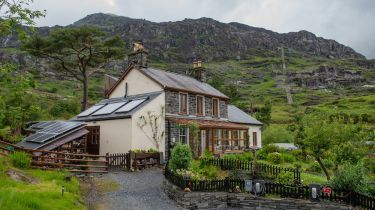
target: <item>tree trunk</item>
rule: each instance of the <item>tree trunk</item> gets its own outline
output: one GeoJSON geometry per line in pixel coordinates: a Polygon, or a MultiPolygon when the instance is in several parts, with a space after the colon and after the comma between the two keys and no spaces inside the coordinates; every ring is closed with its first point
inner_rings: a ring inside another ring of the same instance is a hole
{"type": "Polygon", "coordinates": [[[83,82],[82,80],[83,86],[83,95],[82,102],[81,111],[83,111],[87,109],[88,95],[88,80],[87,75],[85,72],[83,75],[83,82]]]}
{"type": "Polygon", "coordinates": [[[320,166],[324,172],[327,178],[327,180],[330,180],[330,176],[327,169],[322,162],[322,161],[319,157],[315,157],[320,166]]]}

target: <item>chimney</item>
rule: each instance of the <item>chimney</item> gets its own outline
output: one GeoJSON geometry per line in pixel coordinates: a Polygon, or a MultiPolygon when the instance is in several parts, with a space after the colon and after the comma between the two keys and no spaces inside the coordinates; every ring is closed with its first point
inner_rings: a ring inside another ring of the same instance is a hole
{"type": "Polygon", "coordinates": [[[201,60],[194,59],[192,66],[192,68],[191,68],[187,71],[187,75],[191,76],[200,81],[205,82],[206,80],[206,69],[203,67],[202,62],[201,60]]]}
{"type": "Polygon", "coordinates": [[[137,40],[139,41],[134,42],[132,46],[133,46],[133,50],[132,52],[128,54],[128,67],[131,66],[133,66],[143,68],[147,68],[148,64],[148,51],[146,50],[145,49],[142,41],[141,40],[137,40]]]}

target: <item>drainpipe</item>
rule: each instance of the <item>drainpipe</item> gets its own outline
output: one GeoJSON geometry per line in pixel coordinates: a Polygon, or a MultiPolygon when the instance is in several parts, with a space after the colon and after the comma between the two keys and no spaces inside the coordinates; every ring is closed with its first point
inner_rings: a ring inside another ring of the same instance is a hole
{"type": "Polygon", "coordinates": [[[170,122],[171,121],[167,120],[167,128],[168,136],[167,145],[167,149],[166,153],[167,155],[167,159],[166,157],[167,161],[168,161],[170,157],[170,153],[171,137],[171,127],[170,122]]]}

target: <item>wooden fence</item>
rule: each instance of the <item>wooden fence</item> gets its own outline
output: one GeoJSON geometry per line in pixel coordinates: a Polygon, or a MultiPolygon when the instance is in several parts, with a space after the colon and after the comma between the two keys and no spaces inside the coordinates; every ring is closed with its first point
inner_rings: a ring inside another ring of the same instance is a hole
{"type": "Polygon", "coordinates": [[[242,170],[254,171],[258,173],[262,176],[270,177],[273,178],[277,178],[279,174],[284,172],[288,172],[293,174],[293,177],[296,183],[300,183],[301,181],[301,174],[299,170],[294,168],[285,168],[267,164],[261,163],[256,163],[254,166],[254,163],[250,161],[234,160],[230,159],[216,158],[211,158],[207,159],[203,159],[202,162],[203,161],[210,164],[218,166],[223,170],[235,170],[233,169],[242,170]]]}
{"type": "MultiPolygon", "coordinates": [[[[216,191],[231,192],[238,186],[243,192],[245,187],[245,180],[237,179],[208,180],[191,180],[186,178],[171,171],[166,167],[165,174],[166,179],[175,185],[181,188],[181,189],[188,188],[193,191],[213,192],[216,191]]],[[[359,193],[354,191],[350,191],[338,190],[333,189],[332,193],[328,195],[321,192],[320,199],[335,202],[339,202],[349,204],[349,205],[362,207],[362,208],[371,210],[375,209],[375,198],[370,196],[359,193]]],[[[285,185],[278,183],[269,182],[265,182],[265,188],[266,194],[270,194],[277,195],[284,197],[302,199],[309,199],[309,196],[311,193],[308,186],[291,186],[285,185]]]]}
{"type": "Polygon", "coordinates": [[[123,153],[107,154],[107,159],[109,167],[109,168],[118,169],[127,169],[131,170],[135,169],[136,170],[143,169],[160,164],[162,159],[162,153],[137,152],[134,152],[130,151],[127,153],[123,153]]]}

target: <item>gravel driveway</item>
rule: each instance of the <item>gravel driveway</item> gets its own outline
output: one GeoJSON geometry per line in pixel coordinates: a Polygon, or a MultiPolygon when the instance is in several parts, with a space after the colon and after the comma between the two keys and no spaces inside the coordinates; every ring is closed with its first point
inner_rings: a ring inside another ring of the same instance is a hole
{"type": "Polygon", "coordinates": [[[169,210],[180,209],[175,202],[169,199],[162,190],[162,183],[163,179],[162,170],[158,168],[154,168],[141,171],[133,172],[111,172],[100,177],[100,179],[111,179],[119,184],[118,190],[106,193],[103,195],[102,200],[106,205],[107,208],[113,210],[123,210],[127,209],[136,210],[158,210],[156,209],[169,210]]]}

